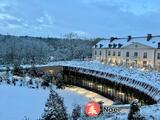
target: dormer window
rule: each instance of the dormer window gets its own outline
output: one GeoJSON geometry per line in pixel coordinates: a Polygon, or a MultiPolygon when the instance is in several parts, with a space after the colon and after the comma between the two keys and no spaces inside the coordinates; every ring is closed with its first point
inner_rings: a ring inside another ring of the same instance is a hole
{"type": "Polygon", "coordinates": [[[112,44],[109,44],[108,47],[111,48],[112,48],[112,44]]]}
{"type": "Polygon", "coordinates": [[[113,44],[113,48],[116,48],[117,46],[117,44],[113,44]]]}
{"type": "Polygon", "coordinates": [[[118,46],[118,48],[121,48],[122,46],[123,45],[119,43],[118,46]]]}
{"type": "Polygon", "coordinates": [[[101,49],[103,46],[102,44],[99,45],[101,49]]]}
{"type": "Polygon", "coordinates": [[[158,47],[160,50],[160,42],[158,42],[158,47]]]}

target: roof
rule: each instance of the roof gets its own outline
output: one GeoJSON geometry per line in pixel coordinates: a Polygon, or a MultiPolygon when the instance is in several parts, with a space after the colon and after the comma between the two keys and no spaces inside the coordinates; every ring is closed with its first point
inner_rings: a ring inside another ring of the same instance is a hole
{"type": "Polygon", "coordinates": [[[112,41],[108,39],[106,40],[102,40],[99,42],[94,46],[92,47],[95,48],[120,48],[118,47],[122,48],[125,47],[134,43],[138,43],[154,48],[158,48],[158,43],[160,43],[160,37],[153,37],[148,41],[147,42],[147,37],[134,37],[129,41],[128,42],[128,38],[118,38],[114,40],[111,42],[112,41]],[[118,45],[121,44],[121,47],[118,45]]]}

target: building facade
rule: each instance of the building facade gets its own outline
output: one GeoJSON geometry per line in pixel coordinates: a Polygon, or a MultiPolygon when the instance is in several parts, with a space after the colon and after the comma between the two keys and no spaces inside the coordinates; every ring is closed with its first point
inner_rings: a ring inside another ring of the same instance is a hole
{"type": "Polygon", "coordinates": [[[149,69],[153,69],[160,70],[160,36],[153,36],[150,34],[149,34],[145,37],[134,37],[128,36],[128,38],[112,38],[107,40],[103,40],[99,42],[94,46],[93,45],[92,54],[92,58],[93,60],[97,60],[105,64],[115,65],[122,66],[137,68],[149,69]]]}

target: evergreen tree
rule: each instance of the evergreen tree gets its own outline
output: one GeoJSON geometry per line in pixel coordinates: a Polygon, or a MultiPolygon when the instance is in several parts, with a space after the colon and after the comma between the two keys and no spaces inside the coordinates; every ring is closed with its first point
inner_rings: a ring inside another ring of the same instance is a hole
{"type": "Polygon", "coordinates": [[[80,118],[81,113],[81,109],[80,105],[75,105],[75,107],[72,112],[72,120],[78,120],[79,116],[80,118]]]}
{"type": "Polygon", "coordinates": [[[44,113],[42,117],[42,120],[68,120],[68,118],[65,106],[64,105],[63,100],[56,92],[51,89],[50,92],[50,93],[49,97],[45,106],[44,113]]]}
{"type": "Polygon", "coordinates": [[[13,75],[22,76],[23,74],[22,67],[18,64],[14,64],[13,72],[12,70],[13,75]]]}
{"type": "Polygon", "coordinates": [[[142,115],[141,117],[139,105],[138,102],[138,100],[133,100],[130,107],[130,111],[128,115],[128,120],[145,120],[145,119],[142,115]]]}

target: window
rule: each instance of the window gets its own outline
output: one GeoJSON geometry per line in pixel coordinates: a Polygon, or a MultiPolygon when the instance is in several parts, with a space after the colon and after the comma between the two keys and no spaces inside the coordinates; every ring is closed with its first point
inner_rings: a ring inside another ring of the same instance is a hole
{"type": "Polygon", "coordinates": [[[134,57],[138,57],[138,52],[134,52],[134,57]]]}
{"type": "Polygon", "coordinates": [[[112,55],[111,54],[110,50],[109,52],[108,50],[108,56],[112,55]]]}
{"type": "Polygon", "coordinates": [[[157,54],[157,59],[160,59],[160,53],[157,54]]]}
{"type": "Polygon", "coordinates": [[[99,53],[100,57],[102,53],[101,52],[100,50],[99,53]]]}
{"type": "Polygon", "coordinates": [[[97,55],[97,51],[95,51],[95,55],[97,55]]]}
{"type": "Polygon", "coordinates": [[[129,57],[129,52],[126,52],[126,57],[129,57]]]}
{"type": "Polygon", "coordinates": [[[143,55],[143,58],[147,58],[147,53],[146,51],[143,55]]]}
{"type": "Polygon", "coordinates": [[[119,50],[118,52],[118,56],[121,56],[121,52],[119,50]]]}
{"type": "Polygon", "coordinates": [[[113,50],[113,56],[117,55],[116,54],[115,50],[114,52],[113,50]]]}

